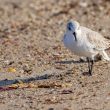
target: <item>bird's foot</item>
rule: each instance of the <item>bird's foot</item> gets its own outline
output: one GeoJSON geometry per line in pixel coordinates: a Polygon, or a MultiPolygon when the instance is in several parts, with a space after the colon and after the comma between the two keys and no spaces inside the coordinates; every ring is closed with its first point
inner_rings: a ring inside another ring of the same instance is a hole
{"type": "Polygon", "coordinates": [[[90,76],[92,76],[92,73],[89,69],[88,74],[90,76]]]}
{"type": "Polygon", "coordinates": [[[92,75],[91,71],[87,71],[89,72],[85,72],[81,73],[85,76],[87,75],[88,76],[92,76],[92,75]]]}

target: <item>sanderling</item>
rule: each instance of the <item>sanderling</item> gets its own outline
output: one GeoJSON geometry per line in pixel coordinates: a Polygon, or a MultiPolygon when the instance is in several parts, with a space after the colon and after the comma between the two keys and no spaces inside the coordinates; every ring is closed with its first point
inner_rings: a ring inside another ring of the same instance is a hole
{"type": "Polygon", "coordinates": [[[65,46],[75,54],[79,56],[82,56],[87,58],[88,65],[89,71],[89,75],[92,75],[92,70],[94,62],[94,57],[98,54],[102,55],[102,58],[108,61],[110,61],[110,59],[105,51],[105,50],[109,48],[110,46],[109,46],[110,44],[106,38],[105,38],[100,34],[99,33],[85,27],[79,25],[81,24],[77,23],[79,22],[73,21],[72,20],[68,22],[67,25],[66,33],[64,35],[63,41],[65,46]]]}

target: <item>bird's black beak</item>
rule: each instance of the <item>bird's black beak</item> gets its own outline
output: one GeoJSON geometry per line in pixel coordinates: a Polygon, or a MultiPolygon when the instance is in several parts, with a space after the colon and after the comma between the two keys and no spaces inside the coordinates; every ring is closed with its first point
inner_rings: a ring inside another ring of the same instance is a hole
{"type": "Polygon", "coordinates": [[[75,41],[77,41],[76,33],[74,32],[73,34],[75,38],[75,41]]]}

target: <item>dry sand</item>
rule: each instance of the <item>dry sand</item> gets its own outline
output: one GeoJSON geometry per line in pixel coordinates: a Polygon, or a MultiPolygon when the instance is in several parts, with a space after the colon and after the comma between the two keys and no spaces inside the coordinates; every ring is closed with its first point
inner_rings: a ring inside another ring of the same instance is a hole
{"type": "Polygon", "coordinates": [[[68,20],[71,19],[77,20],[82,25],[88,27],[101,33],[105,37],[109,40],[110,38],[110,0],[0,0],[0,87],[0,110],[110,110],[110,63],[103,61],[96,62],[94,66],[93,76],[82,75],[83,72],[87,71],[87,62],[82,63],[78,62],[79,58],[65,49],[62,40],[63,34],[65,30],[65,26],[68,20]],[[19,87],[14,87],[20,83],[19,87]],[[31,86],[28,84],[31,83],[31,86]]]}

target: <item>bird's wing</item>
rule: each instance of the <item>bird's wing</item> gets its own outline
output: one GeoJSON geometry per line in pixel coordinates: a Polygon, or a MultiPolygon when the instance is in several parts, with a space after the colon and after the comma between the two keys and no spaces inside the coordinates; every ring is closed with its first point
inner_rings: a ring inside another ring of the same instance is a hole
{"type": "Polygon", "coordinates": [[[81,29],[86,35],[87,41],[89,41],[93,46],[94,44],[95,49],[99,50],[103,50],[109,48],[110,47],[110,43],[109,43],[108,39],[104,38],[102,35],[97,32],[96,32],[84,27],[81,27],[81,29]]]}

